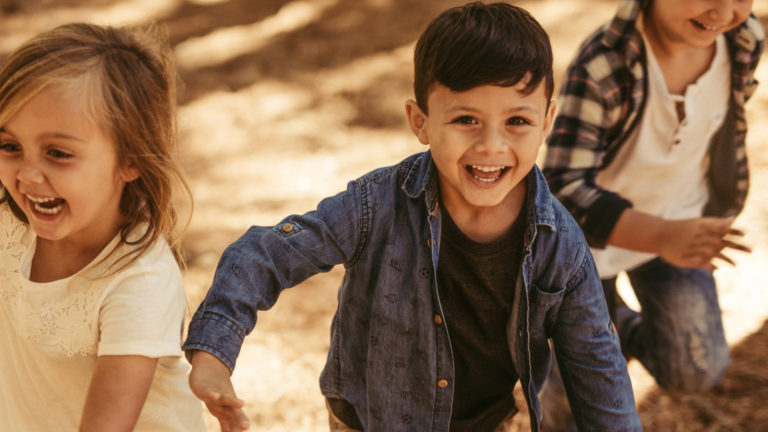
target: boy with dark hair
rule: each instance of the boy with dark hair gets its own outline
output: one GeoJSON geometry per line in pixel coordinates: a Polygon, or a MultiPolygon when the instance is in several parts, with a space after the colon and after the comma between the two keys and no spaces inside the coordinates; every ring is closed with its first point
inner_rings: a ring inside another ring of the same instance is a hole
{"type": "MultiPolygon", "coordinates": [[[[550,137],[544,172],[556,197],[569,209],[588,239],[621,340],[623,352],[641,362],[662,388],[685,393],[704,391],[719,383],[729,362],[729,351],[724,335],[713,270],[715,258],[733,263],[722,251],[727,248],[749,251],[735,239],[744,234],[730,226],[743,207],[748,187],[748,173],[744,142],[746,133],[744,105],[758,84],[753,77],[764,47],[764,30],[751,12],[752,0],[621,0],[615,18],[587,39],[569,68],[562,90],[561,109],[550,137]],[[631,311],[616,294],[616,275],[626,270],[643,312],[631,311]]],[[[543,397],[549,419],[568,408],[556,390],[556,371],[543,397]]],[[[570,430],[566,423],[555,428],[548,423],[547,430],[570,430]]]]}
{"type": "Polygon", "coordinates": [[[406,113],[412,131],[431,151],[411,156],[394,167],[378,169],[348,184],[347,191],[321,201],[316,212],[290,216],[274,227],[253,227],[223,253],[211,290],[193,318],[185,347],[194,365],[189,384],[226,429],[239,430],[248,426],[229,378],[244,336],[254,328],[257,311],[271,308],[281,291],[342,263],[346,270],[332,327],[328,361],[320,379],[321,391],[327,398],[331,431],[503,431],[517,410],[512,393],[519,379],[528,404],[533,431],[539,430],[539,393],[551,362],[548,338],[553,339],[572,403],[578,408],[578,422],[584,429],[618,431],[641,430],[629,380],[590,253],[578,226],[551,194],[534,162],[554,117],[551,47],[546,33],[525,10],[503,3],[485,5],[478,2],[450,9],[435,19],[420,38],[415,51],[415,100],[406,101],[406,113]]]}

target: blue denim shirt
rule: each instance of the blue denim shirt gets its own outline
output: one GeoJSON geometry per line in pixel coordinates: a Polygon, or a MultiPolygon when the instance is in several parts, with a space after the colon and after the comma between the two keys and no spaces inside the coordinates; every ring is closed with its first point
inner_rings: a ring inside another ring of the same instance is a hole
{"type": "MultiPolygon", "coordinates": [[[[251,227],[241,238],[228,247],[220,259],[212,287],[192,319],[184,349],[210,351],[233,370],[244,337],[254,329],[258,311],[273,307],[281,291],[342,263],[346,270],[338,294],[339,306],[332,322],[330,347],[327,363],[319,381],[324,396],[345,399],[354,406],[366,431],[448,431],[454,390],[454,371],[451,344],[443,315],[436,280],[441,234],[437,173],[429,152],[411,156],[394,167],[378,169],[348,184],[347,191],[321,201],[316,211],[290,216],[274,227],[251,227]]],[[[547,376],[552,358],[548,338],[552,338],[575,419],[581,430],[616,431],[641,431],[625,361],[607,311],[600,281],[582,232],[567,211],[553,198],[538,167],[528,174],[527,223],[522,267],[516,285],[512,312],[507,325],[508,345],[529,406],[533,431],[539,430],[540,410],[537,396],[547,376]]]]}

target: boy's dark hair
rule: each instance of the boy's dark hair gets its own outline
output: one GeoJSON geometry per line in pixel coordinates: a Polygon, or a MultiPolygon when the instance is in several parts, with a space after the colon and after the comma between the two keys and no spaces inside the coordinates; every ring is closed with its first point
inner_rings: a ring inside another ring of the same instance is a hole
{"type": "Polygon", "coordinates": [[[537,21],[524,9],[504,3],[484,4],[480,1],[448,9],[432,21],[417,42],[414,57],[415,71],[414,88],[417,105],[428,116],[427,101],[429,92],[434,84],[438,83],[455,92],[460,92],[484,85],[512,86],[527,80],[523,94],[531,94],[543,80],[547,101],[551,99],[554,89],[552,49],[547,34],[537,21]]]}

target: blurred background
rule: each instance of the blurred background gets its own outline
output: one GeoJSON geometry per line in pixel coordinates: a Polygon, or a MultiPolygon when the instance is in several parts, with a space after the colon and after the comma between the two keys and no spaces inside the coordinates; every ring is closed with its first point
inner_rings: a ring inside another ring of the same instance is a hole
{"type": "MultiPolygon", "coordinates": [[[[0,61],[16,47],[39,32],[67,22],[82,21],[113,25],[156,22],[167,34],[177,59],[182,87],[179,112],[182,161],[194,195],[195,211],[183,243],[190,265],[185,277],[190,311],[194,311],[207,293],[220,252],[252,225],[273,225],[289,214],[313,210],[319,200],[343,190],[347,182],[375,168],[394,164],[411,154],[426,150],[411,134],[404,119],[404,101],[412,97],[412,52],[416,40],[428,22],[443,10],[466,2],[449,0],[0,0],[0,61]]],[[[731,253],[737,267],[722,266],[716,273],[727,339],[731,345],[733,361],[722,384],[702,395],[682,396],[662,392],[636,360],[628,365],[645,431],[768,431],[768,249],[768,62],[764,58],[756,75],[763,84],[747,105],[749,128],[747,143],[753,182],[746,208],[734,225],[748,232],[745,242],[755,250],[752,254],[731,253]]],[[[317,381],[329,348],[329,331],[343,270],[337,268],[284,293],[275,309],[261,313],[256,330],[247,338],[233,376],[238,395],[247,401],[246,412],[257,431],[328,431],[327,415],[317,381]]],[[[614,14],[619,0],[527,0],[511,2],[529,10],[550,34],[555,54],[555,79],[557,84],[581,41],[614,14]]],[[[754,0],[753,12],[768,26],[768,0],[754,0]]],[[[619,290],[630,305],[637,304],[624,278],[619,290]]],[[[218,431],[218,424],[206,413],[209,430],[218,431]]],[[[518,431],[528,430],[523,415],[519,415],[518,431]]]]}

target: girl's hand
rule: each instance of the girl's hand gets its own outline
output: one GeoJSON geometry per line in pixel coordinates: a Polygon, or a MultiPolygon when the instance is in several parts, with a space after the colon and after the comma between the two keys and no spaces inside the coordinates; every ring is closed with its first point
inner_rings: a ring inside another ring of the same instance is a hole
{"type": "Polygon", "coordinates": [[[219,421],[222,432],[234,432],[249,429],[249,422],[242,409],[244,401],[236,397],[230,378],[230,369],[217,358],[208,352],[196,350],[192,358],[192,369],[189,379],[189,383],[193,393],[204,402],[209,410],[219,421]]]}
{"type": "Polygon", "coordinates": [[[132,431],[137,421],[146,399],[156,370],[158,359],[132,355],[121,356],[104,356],[98,357],[87,395],[79,432],[99,431],[126,432],[132,431]]]}
{"type": "Polygon", "coordinates": [[[680,267],[698,267],[713,270],[717,268],[712,262],[716,257],[731,264],[736,265],[731,259],[722,253],[725,248],[729,248],[746,252],[752,252],[749,248],[728,239],[729,236],[743,237],[744,233],[731,227],[734,217],[726,218],[705,217],[692,219],[673,221],[665,221],[659,233],[659,256],[671,264],[680,267]]]}

